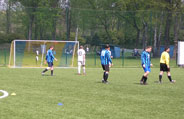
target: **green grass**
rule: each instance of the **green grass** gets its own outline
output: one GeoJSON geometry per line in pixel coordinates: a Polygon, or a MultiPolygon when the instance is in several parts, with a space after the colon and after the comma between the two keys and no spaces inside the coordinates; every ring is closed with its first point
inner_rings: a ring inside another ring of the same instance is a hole
{"type": "Polygon", "coordinates": [[[2,96],[4,94],[0,92],[0,96],[2,96]]]}
{"type": "Polygon", "coordinates": [[[148,80],[149,85],[144,86],[138,84],[143,72],[141,68],[112,68],[109,77],[109,84],[101,84],[102,72],[101,68],[92,68],[87,69],[87,76],[80,76],[76,75],[76,69],[55,69],[55,76],[51,77],[49,71],[47,76],[41,76],[41,71],[44,69],[17,69],[1,68],[0,90],[6,90],[10,94],[14,92],[17,96],[9,96],[6,98],[0,99],[0,115],[1,119],[184,119],[184,90],[183,86],[184,82],[183,75],[184,69],[176,68],[171,69],[172,76],[177,82],[174,84],[170,84],[165,74],[163,78],[163,84],[157,84],[159,69],[157,68],[153,68],[148,80]],[[57,106],[60,102],[64,104],[61,106],[57,106]]]}

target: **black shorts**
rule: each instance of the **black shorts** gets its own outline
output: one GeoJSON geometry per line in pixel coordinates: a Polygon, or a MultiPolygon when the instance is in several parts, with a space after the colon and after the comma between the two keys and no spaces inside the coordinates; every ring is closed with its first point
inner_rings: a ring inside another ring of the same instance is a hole
{"type": "Polygon", "coordinates": [[[48,67],[53,67],[53,62],[48,62],[48,67]]]}
{"type": "Polygon", "coordinates": [[[109,72],[110,70],[109,65],[102,65],[103,70],[104,70],[109,72]]]}
{"type": "Polygon", "coordinates": [[[160,63],[160,71],[166,72],[170,72],[170,68],[168,68],[166,64],[162,63],[160,63]]]}

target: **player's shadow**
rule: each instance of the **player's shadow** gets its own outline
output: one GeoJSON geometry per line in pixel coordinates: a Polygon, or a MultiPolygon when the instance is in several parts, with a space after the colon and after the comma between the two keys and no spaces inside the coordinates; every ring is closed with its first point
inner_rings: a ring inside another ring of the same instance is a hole
{"type": "Polygon", "coordinates": [[[132,83],[136,85],[142,85],[139,83],[132,83]]]}
{"type": "Polygon", "coordinates": [[[96,81],[96,83],[100,84],[101,83],[102,85],[102,81],[96,81]]]}
{"type": "Polygon", "coordinates": [[[44,77],[48,77],[48,76],[52,77],[52,76],[48,74],[41,75],[44,77]]]}
{"type": "Polygon", "coordinates": [[[154,81],[154,83],[159,84],[159,81],[154,81]]]}

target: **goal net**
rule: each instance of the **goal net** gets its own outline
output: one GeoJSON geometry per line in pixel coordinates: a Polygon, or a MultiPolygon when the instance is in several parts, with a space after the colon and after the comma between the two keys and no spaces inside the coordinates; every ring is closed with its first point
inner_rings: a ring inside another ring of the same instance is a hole
{"type": "Polygon", "coordinates": [[[77,41],[58,41],[40,40],[15,40],[11,43],[10,56],[9,61],[9,65],[10,67],[19,68],[26,68],[47,67],[47,64],[44,64],[46,55],[48,50],[50,46],[54,46],[53,55],[58,59],[57,63],[55,60],[54,65],[54,67],[76,67],[77,65],[77,51],[79,47],[79,42],[77,41]]]}

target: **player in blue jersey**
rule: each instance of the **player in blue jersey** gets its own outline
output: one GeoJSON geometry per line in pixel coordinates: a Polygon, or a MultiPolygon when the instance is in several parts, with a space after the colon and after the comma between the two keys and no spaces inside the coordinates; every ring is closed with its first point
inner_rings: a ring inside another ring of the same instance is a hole
{"type": "Polygon", "coordinates": [[[111,46],[107,45],[104,47],[106,48],[101,51],[101,57],[100,55],[101,60],[101,64],[104,71],[102,83],[108,83],[108,81],[107,81],[110,69],[109,66],[110,68],[109,64],[113,65],[112,64],[111,56],[109,50],[110,52],[110,47],[111,46]]]}
{"type": "Polygon", "coordinates": [[[54,69],[53,65],[53,61],[56,60],[56,61],[58,60],[54,57],[53,52],[54,47],[52,45],[47,52],[46,57],[45,59],[48,64],[48,66],[42,73],[43,76],[47,70],[48,71],[50,68],[51,72],[51,76],[53,76],[53,69],[54,69]]]}
{"type": "Polygon", "coordinates": [[[142,77],[141,82],[140,80],[140,84],[142,84],[146,85],[148,83],[146,83],[148,75],[151,71],[151,65],[152,67],[151,60],[150,53],[152,49],[152,47],[151,46],[147,46],[145,50],[145,51],[142,52],[141,57],[142,66],[144,70],[145,73],[144,74],[142,77]]]}

